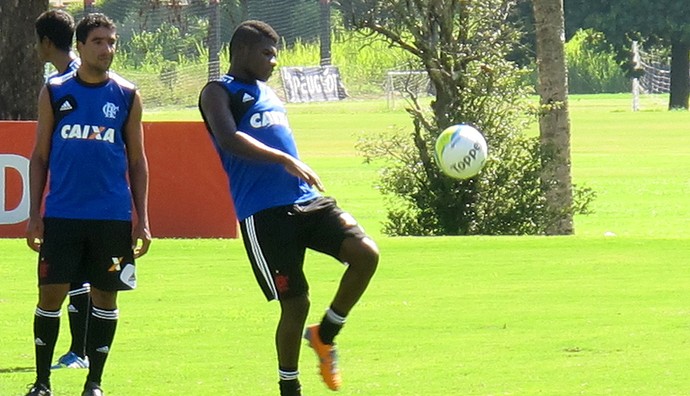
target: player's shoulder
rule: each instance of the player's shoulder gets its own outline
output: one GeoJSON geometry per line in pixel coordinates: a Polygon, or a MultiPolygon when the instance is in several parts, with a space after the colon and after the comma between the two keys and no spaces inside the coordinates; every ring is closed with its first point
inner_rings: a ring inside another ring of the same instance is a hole
{"type": "Polygon", "coordinates": [[[47,78],[47,85],[54,87],[62,86],[75,79],[76,75],[76,69],[74,69],[62,74],[57,74],[52,75],[47,78]]]}
{"type": "Polygon", "coordinates": [[[122,87],[127,89],[130,90],[135,90],[137,89],[136,85],[132,82],[123,77],[117,73],[111,70],[108,73],[109,78],[115,83],[122,87]]]}
{"type": "Polygon", "coordinates": [[[69,63],[67,69],[66,68],[65,74],[69,72],[77,70],[80,66],[81,65],[81,61],[80,58],[73,58],[69,63]]]}
{"type": "Polygon", "coordinates": [[[215,81],[217,81],[224,84],[230,84],[234,82],[237,82],[236,78],[234,76],[227,74],[221,76],[215,81]]]}
{"type": "Polygon", "coordinates": [[[251,91],[260,92],[262,89],[262,81],[250,80],[252,81],[241,79],[229,74],[225,74],[214,81],[228,88],[227,89],[231,92],[235,92],[240,91],[244,92],[251,91]]]}

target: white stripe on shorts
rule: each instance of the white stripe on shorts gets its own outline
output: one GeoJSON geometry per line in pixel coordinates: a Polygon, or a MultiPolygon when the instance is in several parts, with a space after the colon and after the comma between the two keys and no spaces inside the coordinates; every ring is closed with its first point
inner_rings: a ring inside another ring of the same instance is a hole
{"type": "Polygon", "coordinates": [[[245,223],[253,256],[257,266],[263,276],[266,283],[274,299],[278,300],[278,295],[274,281],[271,275],[270,270],[261,250],[256,233],[253,215],[245,219],[245,223]]]}
{"type": "Polygon", "coordinates": [[[88,283],[84,283],[81,288],[75,289],[70,290],[68,293],[69,297],[74,296],[91,293],[90,292],[90,284],[88,283]]]}

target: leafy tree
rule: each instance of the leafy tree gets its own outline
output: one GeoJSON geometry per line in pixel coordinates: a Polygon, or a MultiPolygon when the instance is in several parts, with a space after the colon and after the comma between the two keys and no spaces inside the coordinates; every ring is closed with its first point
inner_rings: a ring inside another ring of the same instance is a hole
{"type": "Polygon", "coordinates": [[[671,47],[671,93],[669,101],[669,109],[688,109],[688,99],[690,95],[690,23],[690,3],[686,1],[668,0],[649,1],[645,0],[565,0],[566,26],[570,25],[570,32],[579,27],[590,27],[602,32],[617,47],[620,59],[625,61],[630,70],[632,66],[630,56],[630,42],[634,39],[642,41],[650,45],[662,45],[671,47]]]}
{"type": "Polygon", "coordinates": [[[631,88],[631,80],[621,68],[611,44],[607,42],[603,33],[588,29],[584,30],[580,29],[570,39],[565,46],[568,71],[568,93],[583,94],[630,92],[631,88]]]}
{"type": "MultiPolygon", "coordinates": [[[[543,234],[564,215],[546,209],[546,196],[541,184],[542,152],[538,140],[526,137],[522,132],[526,124],[525,116],[529,111],[528,96],[532,91],[523,78],[525,71],[506,59],[521,33],[507,20],[517,1],[503,0],[433,0],[403,0],[389,1],[341,0],[343,9],[351,8],[352,25],[376,38],[380,37],[414,55],[420,64],[410,68],[422,67],[427,71],[436,96],[428,108],[410,91],[409,111],[413,122],[413,132],[401,131],[394,136],[387,135],[364,138],[358,146],[367,159],[380,159],[386,162],[381,179],[381,189],[390,199],[387,222],[383,232],[394,235],[536,234],[543,234]],[[462,122],[472,123],[485,133],[490,149],[490,160],[480,175],[470,180],[455,180],[442,175],[435,163],[432,147],[438,135],[445,127],[462,122]]],[[[572,214],[575,204],[563,209],[572,214]]],[[[584,193],[585,201],[592,196],[584,193]]]]}

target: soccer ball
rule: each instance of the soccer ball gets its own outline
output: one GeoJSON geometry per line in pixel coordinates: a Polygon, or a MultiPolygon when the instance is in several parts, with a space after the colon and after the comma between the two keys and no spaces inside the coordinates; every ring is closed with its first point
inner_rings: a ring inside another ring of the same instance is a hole
{"type": "Polygon", "coordinates": [[[446,128],[438,137],[435,144],[435,155],[437,163],[444,174],[457,179],[468,179],[478,174],[485,164],[488,154],[488,148],[487,143],[483,135],[479,130],[472,126],[467,124],[458,124],[446,128]]]}

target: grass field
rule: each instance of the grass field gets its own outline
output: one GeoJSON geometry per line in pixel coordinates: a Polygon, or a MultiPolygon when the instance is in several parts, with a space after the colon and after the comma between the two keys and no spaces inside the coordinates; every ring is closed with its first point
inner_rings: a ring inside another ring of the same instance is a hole
{"type": "MultiPolygon", "coordinates": [[[[689,395],[690,273],[687,269],[690,210],[686,202],[690,191],[690,113],[664,111],[664,99],[647,98],[642,112],[631,113],[629,94],[571,97],[573,181],[598,191],[592,215],[575,218],[576,235],[565,237],[477,237],[387,238],[380,233],[384,201],[375,188],[377,168],[363,164],[353,147],[358,135],[410,126],[404,110],[388,110],[385,102],[371,101],[288,106],[302,156],[321,176],[329,193],[362,222],[383,251],[380,268],[370,288],[340,336],[341,362],[345,383],[340,395],[392,396],[397,395],[689,395]]],[[[139,289],[120,296],[121,321],[103,386],[109,396],[221,394],[259,396],[277,395],[276,368],[272,339],[278,305],[265,303],[251,275],[240,240],[155,240],[149,255],[139,261],[139,289]]],[[[21,240],[0,240],[0,277],[5,281],[0,293],[0,396],[22,395],[33,378],[32,314],[36,301],[34,256],[21,240]]],[[[312,285],[312,321],[319,320],[343,269],[325,256],[309,254],[306,269],[312,285]]],[[[310,396],[333,394],[322,385],[316,373],[316,358],[305,348],[301,362],[303,393],[310,396]]],[[[55,396],[75,395],[80,389],[86,372],[62,370],[53,374],[55,396]]],[[[199,119],[195,109],[169,113],[149,111],[146,119],[199,119]]],[[[69,340],[65,314],[57,353],[65,351],[69,340]]]]}

